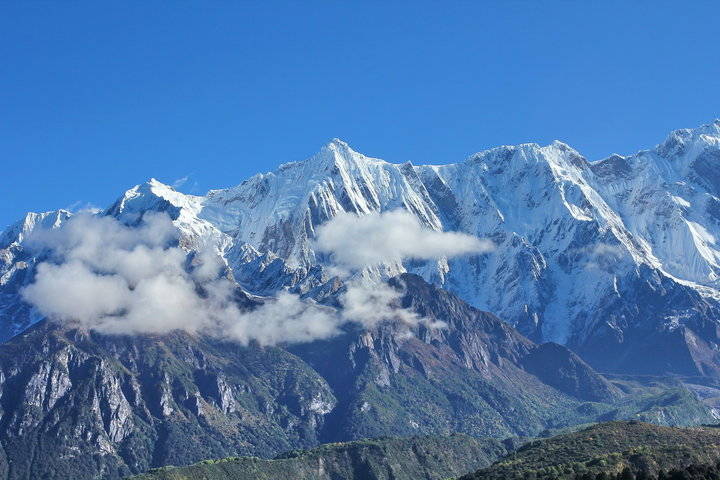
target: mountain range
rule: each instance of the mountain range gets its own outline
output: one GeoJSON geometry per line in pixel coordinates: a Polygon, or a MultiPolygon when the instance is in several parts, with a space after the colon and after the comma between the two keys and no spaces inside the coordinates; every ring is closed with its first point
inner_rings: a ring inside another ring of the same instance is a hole
{"type": "Polygon", "coordinates": [[[404,292],[397,302],[430,318],[447,321],[447,328],[433,329],[419,323],[408,337],[404,326],[389,321],[371,329],[349,324],[339,336],[312,342],[281,346],[241,345],[236,341],[178,331],[161,334],[105,334],[44,319],[0,346],[0,414],[0,477],[10,480],[35,478],[116,479],[165,465],[179,465],[232,455],[274,456],[291,449],[309,448],[321,443],[378,437],[460,433],[490,438],[528,437],[582,423],[629,418],[670,425],[700,424],[715,421],[716,413],[680,382],[642,384],[635,381],[606,379],[564,346],[552,343],[537,345],[493,315],[477,309],[413,274],[392,278],[389,285],[404,292]]]}
{"type": "MultiPolygon", "coordinates": [[[[413,213],[427,229],[463,232],[492,241],[496,248],[489,252],[452,259],[389,261],[372,273],[384,279],[408,271],[453,292],[472,305],[495,314],[535,341],[552,341],[567,345],[601,371],[717,376],[718,271],[720,220],[720,180],[715,163],[720,159],[720,121],[699,128],[674,131],[654,149],[590,162],[566,144],[502,146],[473,155],[462,163],[436,166],[398,165],[360,155],[343,142],[335,139],[307,160],[285,164],[273,172],[257,175],[232,188],[211,191],[204,197],[183,194],[155,180],[130,189],[103,213],[131,223],[148,211],[166,211],[182,233],[185,249],[211,244],[226,260],[240,286],[256,295],[272,295],[285,287],[307,292],[329,280],[327,255],[315,251],[313,241],[317,227],[342,212],[365,213],[403,209],[413,213]],[[650,354],[661,347],[666,353],[661,357],[650,354]]],[[[37,227],[58,226],[72,215],[62,210],[27,216],[0,235],[0,302],[3,338],[9,338],[39,319],[16,295],[31,275],[32,260],[24,257],[23,240],[37,227]]]]}
{"type": "Polygon", "coordinates": [[[566,144],[502,146],[476,154],[457,164],[419,166],[389,163],[357,153],[341,140],[333,140],[312,157],[203,196],[186,195],[154,179],[129,189],[106,209],[78,214],[62,210],[28,214],[0,236],[0,478],[120,478],[156,467],[232,455],[274,456],[286,450],[372,437],[463,433],[478,437],[531,436],[581,423],[632,418],[671,426],[714,422],[720,405],[720,289],[717,236],[720,231],[720,121],[694,129],[675,131],[654,149],[590,162],[566,144]],[[328,224],[343,218],[393,222],[439,235],[458,248],[470,238],[483,240],[459,254],[392,255],[348,272],[345,259],[369,250],[388,251],[361,234],[342,237],[344,251],[326,251],[319,240],[328,224]],[[70,274],[54,285],[52,304],[78,317],[69,322],[49,314],[40,281],[62,271],[70,274]],[[230,323],[217,323],[217,309],[224,318],[241,318],[264,335],[239,336],[230,323]],[[328,323],[336,312],[346,312],[361,282],[363,295],[351,321],[328,323]],[[139,332],[116,328],[127,318],[146,326],[168,321],[177,327],[139,332]],[[292,339],[266,330],[271,323],[294,329],[292,339]],[[168,219],[176,236],[165,236],[158,215],[168,219]],[[159,299],[179,310],[147,309],[159,299]],[[104,308],[102,328],[86,322],[104,308]],[[79,290],[74,282],[87,273],[88,279],[79,290]],[[204,315],[210,304],[212,332],[204,315]],[[150,290],[136,278],[153,280],[150,290]],[[171,272],[156,277],[158,267],[171,272]]]}

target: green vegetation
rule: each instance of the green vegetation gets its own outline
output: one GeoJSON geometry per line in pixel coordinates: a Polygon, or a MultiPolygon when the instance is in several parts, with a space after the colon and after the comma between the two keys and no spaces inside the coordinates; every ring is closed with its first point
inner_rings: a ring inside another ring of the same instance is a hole
{"type": "Polygon", "coordinates": [[[186,467],[164,467],[133,478],[137,480],[269,480],[288,478],[303,480],[411,480],[455,478],[464,471],[472,470],[480,465],[482,469],[464,476],[460,480],[720,480],[720,427],[675,428],[659,426],[636,421],[602,423],[546,439],[531,441],[514,450],[524,442],[519,439],[500,441],[488,439],[482,440],[464,435],[388,438],[328,444],[309,450],[294,450],[269,460],[252,457],[236,457],[206,461],[186,467]],[[491,466],[486,466],[499,456],[504,456],[491,466]]]}
{"type": "Polygon", "coordinates": [[[530,442],[491,466],[465,476],[460,480],[567,480],[685,478],[715,478],[711,477],[680,477],[667,475],[684,475],[683,470],[710,470],[720,459],[720,429],[713,427],[676,428],[659,426],[635,421],[598,424],[572,433],[568,433],[547,439],[530,442]]]}
{"type": "Polygon", "coordinates": [[[280,479],[309,480],[341,479],[346,480],[426,480],[454,477],[467,471],[487,465],[513,448],[513,442],[475,439],[469,436],[457,434],[448,436],[430,436],[406,438],[385,438],[344,443],[327,444],[311,450],[294,450],[271,460],[254,457],[236,457],[206,461],[186,467],[163,467],[133,478],[135,480],[272,480],[280,479]]]}

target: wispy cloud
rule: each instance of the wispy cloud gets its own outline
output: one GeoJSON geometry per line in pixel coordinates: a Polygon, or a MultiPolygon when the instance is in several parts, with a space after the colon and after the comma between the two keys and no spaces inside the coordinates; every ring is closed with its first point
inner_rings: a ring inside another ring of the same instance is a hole
{"type": "Polygon", "coordinates": [[[78,200],[71,204],[63,208],[63,209],[73,213],[95,213],[101,210],[100,208],[90,202],[78,200]]]}
{"type": "Polygon", "coordinates": [[[190,177],[190,175],[186,175],[173,181],[170,185],[174,188],[177,189],[181,187],[187,183],[190,177]]]}
{"type": "Polygon", "coordinates": [[[623,244],[614,244],[599,242],[587,246],[571,250],[567,253],[569,257],[580,265],[586,270],[600,270],[609,273],[613,273],[622,263],[626,259],[631,255],[623,244]]]}
{"type": "Polygon", "coordinates": [[[314,340],[336,334],[342,319],[335,311],[285,292],[253,310],[245,311],[240,309],[234,299],[236,285],[222,274],[226,264],[217,253],[207,248],[191,256],[177,246],[178,233],[167,214],[146,214],[140,227],[130,228],[113,218],[87,214],[79,214],[57,229],[38,232],[28,242],[31,248],[48,251],[51,260],[38,264],[35,281],[22,291],[23,298],[38,308],[41,313],[53,319],[106,333],[123,334],[164,333],[178,329],[229,338],[245,343],[256,341],[263,345],[314,340]]]}

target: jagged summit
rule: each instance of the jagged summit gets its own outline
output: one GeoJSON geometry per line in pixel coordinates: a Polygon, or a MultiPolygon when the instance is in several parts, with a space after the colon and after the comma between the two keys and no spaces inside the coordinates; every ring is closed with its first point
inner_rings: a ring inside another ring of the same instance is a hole
{"type": "Polygon", "coordinates": [[[346,142],[338,138],[334,138],[322,147],[316,154],[301,162],[294,162],[282,165],[279,169],[281,170],[290,166],[308,165],[317,166],[321,166],[326,168],[353,169],[363,168],[364,165],[380,162],[381,163],[390,163],[380,159],[369,157],[355,150],[346,142]]]}
{"type": "Polygon", "coordinates": [[[537,143],[532,142],[513,145],[502,145],[490,148],[473,154],[467,157],[465,162],[476,162],[492,158],[500,159],[505,162],[509,161],[513,158],[517,158],[525,160],[529,158],[538,159],[548,154],[559,153],[569,153],[579,158],[583,157],[578,151],[566,143],[559,140],[553,140],[550,144],[543,146],[537,143]],[[519,157],[514,155],[519,153],[519,157]]]}
{"type": "Polygon", "coordinates": [[[327,441],[387,434],[406,435],[463,429],[475,435],[536,435],[547,427],[630,415],[659,422],[709,421],[709,410],[685,389],[661,398],[646,390],[635,403],[597,372],[692,377],[708,402],[719,396],[715,387],[720,369],[720,122],[696,129],[675,131],[659,149],[590,163],[563,142],[497,147],[473,156],[471,161],[435,166],[390,163],[362,155],[336,139],[311,157],[251,178],[234,187],[198,196],[186,195],[153,178],[120,194],[111,207],[99,213],[134,227],[149,212],[167,212],[180,233],[176,256],[187,263],[209,250],[219,255],[232,289],[249,292],[253,306],[287,290],[305,300],[338,306],[343,286],[328,255],[316,251],[317,228],[344,212],[366,215],[401,209],[411,213],[425,229],[459,232],[490,240],[495,248],[481,253],[423,261],[390,259],[367,270],[365,279],[386,280],[398,291],[397,305],[446,328],[416,324],[409,337],[390,324],[343,329],[338,335],[290,347],[247,347],[198,335],[114,336],[57,328],[23,299],[22,291],[36,279],[41,258],[30,249],[26,239],[37,229],[62,227],[70,212],[29,214],[0,237],[0,340],[14,339],[0,345],[0,390],[5,391],[0,436],[5,454],[0,463],[29,479],[67,468],[79,478],[118,477],[155,465],[237,453],[273,455],[281,450],[327,441]],[[39,454],[53,461],[36,463],[39,454]]]}
{"type": "Polygon", "coordinates": [[[4,231],[0,235],[0,248],[5,248],[14,243],[20,244],[27,236],[31,232],[37,227],[48,228],[57,228],[61,223],[72,215],[70,211],[62,209],[38,213],[33,212],[29,212],[20,220],[11,225],[4,231]]]}
{"type": "Polygon", "coordinates": [[[680,157],[684,157],[688,154],[692,154],[693,150],[698,153],[709,146],[716,146],[720,144],[720,121],[716,120],[714,122],[691,129],[680,129],[672,131],[663,142],[658,145],[654,150],[658,155],[665,158],[680,157]]]}
{"type": "Polygon", "coordinates": [[[673,130],[668,136],[668,138],[675,137],[687,138],[690,137],[697,137],[703,135],[716,136],[720,136],[720,119],[716,119],[708,124],[704,124],[698,127],[673,130]]]}
{"type": "Polygon", "coordinates": [[[352,150],[352,149],[347,142],[339,138],[335,137],[336,138],[332,138],[329,142],[325,144],[323,148],[327,148],[330,149],[334,148],[339,149],[345,149],[352,150]]]}
{"type": "MultiPolygon", "coordinates": [[[[233,191],[245,185],[259,185],[282,172],[291,171],[296,172],[295,180],[303,180],[302,173],[309,170],[316,174],[331,172],[333,169],[350,170],[364,169],[368,165],[399,165],[380,159],[366,156],[355,150],[345,141],[339,138],[333,138],[321,147],[317,153],[304,160],[283,163],[274,171],[258,174],[243,182],[236,187],[209,191],[208,196],[223,195],[223,192],[233,191]]],[[[478,162],[484,159],[494,158],[509,161],[513,158],[523,162],[530,160],[542,161],[549,155],[566,154],[572,156],[575,161],[587,164],[597,164],[607,161],[613,161],[628,156],[615,153],[604,159],[588,162],[581,153],[565,142],[558,140],[554,140],[546,146],[531,142],[514,145],[503,145],[486,149],[468,156],[464,163],[478,162]]],[[[687,138],[696,138],[702,135],[714,137],[720,135],[720,119],[693,129],[681,129],[671,132],[664,142],[655,147],[660,150],[663,145],[679,142],[687,142],[687,138]]],[[[417,168],[451,166],[457,164],[445,165],[418,165],[417,168]]],[[[148,183],[161,183],[151,179],[148,183]]]]}
{"type": "MultiPolygon", "coordinates": [[[[412,212],[427,229],[458,231],[493,240],[495,252],[438,262],[390,263],[377,270],[386,276],[410,271],[461,296],[475,306],[494,312],[533,338],[572,345],[594,362],[613,361],[612,369],[628,362],[623,353],[631,350],[631,332],[643,329],[646,340],[661,330],[694,332],[672,339],[677,348],[693,351],[696,356],[688,369],[707,372],[715,371],[713,350],[719,342],[709,333],[720,305],[720,231],[720,121],[693,129],[675,131],[655,150],[589,162],[563,142],[498,147],[473,155],[469,161],[445,165],[394,164],[362,155],[335,138],[306,160],[285,164],[273,172],[256,175],[234,187],[210,192],[205,196],[185,195],[154,179],[126,191],[105,213],[131,224],[147,211],[166,211],[183,233],[185,249],[210,244],[223,255],[244,287],[255,294],[270,295],[284,287],[312,291],[325,281],[323,257],[316,254],[313,244],[317,227],[342,212],[362,214],[400,209],[412,212]],[[610,345],[618,349],[611,357],[600,352],[610,345]]],[[[650,355],[643,369],[676,368],[652,363],[650,355]]],[[[14,252],[6,254],[6,270],[19,258],[14,252]]]]}

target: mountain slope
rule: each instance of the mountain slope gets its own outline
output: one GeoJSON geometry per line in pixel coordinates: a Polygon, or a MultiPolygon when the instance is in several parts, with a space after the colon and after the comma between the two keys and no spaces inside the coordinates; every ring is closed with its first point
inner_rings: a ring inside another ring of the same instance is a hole
{"type": "MultiPolygon", "coordinates": [[[[425,227],[436,230],[459,231],[493,240],[496,247],[492,252],[440,261],[389,261],[370,273],[385,279],[408,270],[455,293],[476,307],[495,313],[535,341],[567,344],[599,370],[626,373],[720,376],[718,365],[720,302],[719,286],[720,184],[716,172],[720,156],[720,121],[694,129],[675,131],[656,148],[625,157],[617,155],[592,163],[560,141],[544,147],[533,144],[499,147],[476,154],[461,163],[437,166],[396,165],[361,155],[339,140],[334,140],[306,161],[284,164],[274,172],[257,175],[230,189],[210,191],[205,197],[184,195],[154,180],[129,190],[104,212],[132,225],[147,211],[166,211],[183,233],[183,247],[189,250],[210,246],[223,255],[242,287],[254,294],[270,295],[287,286],[306,294],[331,280],[330,258],[315,251],[313,243],[318,227],[342,212],[364,214],[401,208],[413,213],[425,227]],[[651,354],[661,349],[668,353],[662,357],[651,354]]],[[[24,221],[1,236],[0,290],[3,338],[8,338],[38,319],[16,294],[31,279],[34,261],[18,231],[29,232],[35,223],[24,221]]]]}
{"type": "Polygon", "coordinates": [[[2,421],[0,425],[0,440],[4,453],[1,478],[16,479],[41,478],[54,471],[59,478],[117,478],[159,465],[185,463],[239,452],[256,455],[271,455],[290,448],[308,447],[318,443],[317,432],[326,414],[337,402],[325,381],[296,357],[278,348],[251,349],[179,333],[164,336],[104,337],[92,333],[65,329],[44,322],[0,347],[2,421]]]}
{"type": "Polygon", "coordinates": [[[396,326],[389,324],[341,338],[289,346],[291,351],[306,361],[328,381],[339,400],[338,408],[329,415],[328,425],[336,436],[325,437],[326,441],[387,435],[411,435],[416,433],[461,432],[482,436],[533,435],[556,422],[567,422],[578,403],[575,395],[611,403],[623,394],[563,346],[554,353],[561,363],[576,363],[576,369],[564,372],[575,377],[575,383],[562,390],[550,386],[561,372],[549,370],[542,376],[536,376],[523,369],[538,347],[509,326],[492,315],[475,309],[451,294],[428,284],[418,276],[406,274],[391,280],[391,285],[405,292],[398,305],[411,310],[431,321],[441,320],[447,323],[446,329],[429,329],[419,324],[413,336],[398,335],[396,326]]]}
{"type": "Polygon", "coordinates": [[[345,480],[431,480],[448,478],[487,465],[497,458],[504,455],[514,446],[514,442],[485,439],[477,439],[464,435],[454,435],[445,437],[384,438],[326,445],[310,450],[289,452],[271,460],[250,457],[230,458],[203,462],[188,467],[174,468],[163,468],[132,478],[136,480],[187,480],[201,478],[205,480],[271,480],[281,478],[290,478],[298,480],[327,480],[341,478],[345,480]]]}
{"type": "MultiPolygon", "coordinates": [[[[637,418],[668,424],[688,424],[712,421],[711,411],[682,388],[641,388],[628,394],[603,378],[564,346],[538,346],[493,315],[479,311],[416,276],[407,274],[390,282],[401,294],[398,303],[431,320],[444,320],[446,329],[430,328],[419,322],[411,331],[391,319],[369,330],[350,325],[340,336],[314,343],[272,347],[238,343],[178,331],[164,335],[108,335],[43,321],[0,346],[0,479],[21,480],[52,475],[80,480],[100,477],[114,479],[168,464],[179,465],[232,455],[273,456],[288,449],[312,447],[320,443],[392,435],[448,434],[458,431],[477,436],[534,436],[545,430],[604,419],[637,418]],[[538,358],[547,359],[542,369],[532,363],[538,358]]],[[[258,300],[246,298],[245,308],[253,308],[258,300]]]]}
{"type": "MultiPolygon", "coordinates": [[[[394,165],[359,155],[342,142],[335,140],[308,161],[285,165],[273,173],[254,177],[236,188],[210,193],[200,215],[233,237],[235,245],[248,245],[284,259],[286,285],[303,285],[314,264],[326,261],[313,251],[311,240],[318,225],[342,211],[364,213],[402,208],[414,213],[426,227],[439,230],[456,230],[492,239],[498,248],[492,253],[446,261],[387,265],[387,276],[408,269],[454,292],[471,303],[501,316],[533,339],[569,344],[600,369],[638,373],[666,373],[717,375],[718,284],[716,278],[718,225],[714,205],[718,204],[711,165],[719,157],[720,122],[696,129],[676,132],[654,150],[627,157],[613,157],[592,164],[562,142],[543,147],[531,144],[487,150],[457,165],[431,166],[394,165]],[[662,348],[670,353],[662,362],[648,353],[662,348]]],[[[245,286],[262,289],[267,283],[250,282],[245,286]]],[[[234,269],[243,270],[242,261],[234,269]]]]}
{"type": "Polygon", "coordinates": [[[664,427],[637,422],[612,422],[597,425],[575,432],[529,443],[489,467],[461,477],[461,480],[509,480],[531,478],[553,480],[584,478],[594,478],[601,473],[616,475],[627,469],[632,474],[645,473],[654,477],[661,470],[681,469],[689,465],[715,465],[720,458],[720,429],[712,427],[678,428],[664,427]]]}
{"type": "Polygon", "coordinates": [[[7,228],[0,236],[0,340],[5,340],[21,332],[40,319],[41,317],[32,307],[22,300],[20,290],[33,281],[34,277],[35,256],[26,247],[26,242],[31,235],[38,230],[58,228],[71,216],[70,212],[63,210],[40,213],[28,213],[22,220],[7,228]]]}

